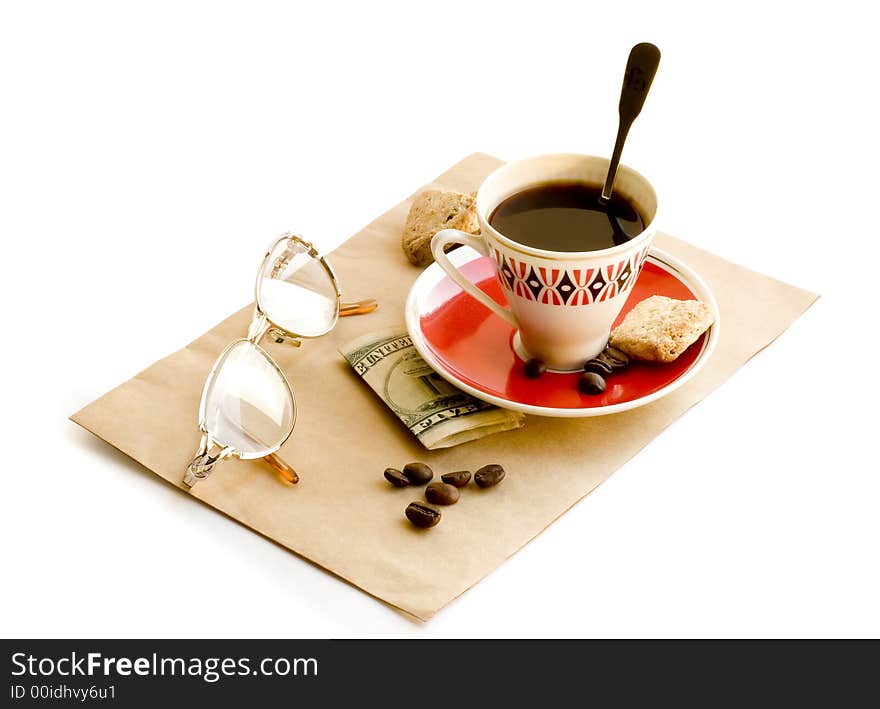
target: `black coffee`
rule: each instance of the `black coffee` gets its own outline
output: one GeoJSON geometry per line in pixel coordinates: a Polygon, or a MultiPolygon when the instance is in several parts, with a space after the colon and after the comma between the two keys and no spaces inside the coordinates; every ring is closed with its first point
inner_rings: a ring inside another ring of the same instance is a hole
{"type": "Polygon", "coordinates": [[[553,251],[571,252],[601,250],[622,244],[641,233],[645,225],[645,219],[630,202],[614,193],[608,203],[600,202],[601,186],[579,182],[552,182],[535,186],[510,196],[498,205],[490,215],[489,222],[497,231],[510,239],[526,246],[553,251]]]}

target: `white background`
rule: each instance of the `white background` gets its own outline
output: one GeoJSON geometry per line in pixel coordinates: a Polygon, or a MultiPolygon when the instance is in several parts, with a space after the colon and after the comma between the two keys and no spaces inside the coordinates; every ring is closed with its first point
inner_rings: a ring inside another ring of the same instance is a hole
{"type": "Polygon", "coordinates": [[[3,320],[1,632],[7,636],[875,636],[880,634],[877,310],[877,57],[870,3],[717,3],[437,2],[425,3],[5,2],[0,11],[0,252],[3,320]],[[662,229],[750,267],[823,294],[822,299],[784,335],[532,543],[426,625],[415,622],[190,499],[66,420],[75,410],[186,343],[247,302],[257,261],[271,237],[292,227],[328,250],[468,153],[478,149],[507,159],[551,151],[610,152],[620,83],[629,47],[651,40],[664,52],[658,76],[623,158],[652,178],[665,205],[662,229]]]}

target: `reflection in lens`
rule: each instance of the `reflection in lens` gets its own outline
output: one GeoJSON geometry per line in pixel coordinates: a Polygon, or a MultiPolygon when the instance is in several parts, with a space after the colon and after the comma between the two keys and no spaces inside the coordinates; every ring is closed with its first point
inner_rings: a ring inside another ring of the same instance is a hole
{"type": "Polygon", "coordinates": [[[307,247],[292,239],[283,239],[270,253],[258,278],[257,295],[259,306],[272,322],[290,333],[310,337],[324,334],[331,328],[338,314],[338,293],[329,272],[319,260],[309,255],[307,247]]]}
{"type": "Polygon", "coordinates": [[[294,421],[294,404],[290,390],[283,376],[260,348],[245,340],[239,340],[228,347],[218,360],[212,374],[205,386],[203,415],[205,429],[220,446],[229,446],[247,457],[262,457],[276,450],[291,433],[294,421]]]}

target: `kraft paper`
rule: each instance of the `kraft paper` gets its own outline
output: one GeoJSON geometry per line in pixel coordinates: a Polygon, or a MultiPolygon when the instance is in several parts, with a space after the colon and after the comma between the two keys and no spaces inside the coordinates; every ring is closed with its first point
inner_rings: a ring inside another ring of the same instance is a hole
{"type": "MultiPolygon", "coordinates": [[[[269,351],[289,377],[298,401],[297,427],[280,454],[300,472],[301,483],[286,488],[258,462],[225,461],[189,494],[382,600],[424,621],[479,581],[602,482],[683,413],[706,396],[782,333],[818,296],[731,263],[671,236],[658,233],[655,244],[691,266],[713,289],[721,312],[721,338],[711,360],[695,378],[668,397],[642,408],[610,416],[584,419],[527,418],[525,427],[445,450],[426,451],[350,368],[337,349],[359,335],[401,323],[406,294],[420,271],[406,260],[400,246],[400,234],[412,199],[392,208],[339,247],[329,257],[349,297],[376,297],[381,307],[371,315],[341,319],[333,333],[295,348],[269,344],[269,351]],[[428,462],[439,473],[501,462],[509,473],[501,485],[483,492],[470,485],[456,505],[444,509],[441,524],[426,532],[414,529],[402,515],[407,504],[421,496],[415,489],[394,489],[382,478],[383,469],[417,460],[428,462]]],[[[198,447],[197,413],[203,382],[217,356],[230,341],[245,334],[253,306],[248,305],[182,349],[161,360],[76,413],[72,419],[180,489],[184,468],[198,447]]],[[[483,154],[473,154],[451,168],[429,186],[471,192],[501,161],[483,154]]]]}

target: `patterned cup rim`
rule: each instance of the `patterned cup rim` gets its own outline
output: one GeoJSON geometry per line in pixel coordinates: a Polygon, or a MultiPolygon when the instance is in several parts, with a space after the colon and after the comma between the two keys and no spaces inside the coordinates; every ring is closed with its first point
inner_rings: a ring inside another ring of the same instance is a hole
{"type": "MultiPolygon", "coordinates": [[[[525,162],[559,159],[574,159],[599,162],[608,164],[609,160],[603,157],[574,153],[554,153],[538,155],[506,163],[497,168],[485,178],[477,192],[476,200],[478,217],[484,237],[488,236],[508,249],[536,258],[561,261],[600,259],[624,253],[634,248],[638,249],[654,235],[659,209],[659,202],[652,183],[642,174],[621,162],[617,174],[626,174],[642,182],[652,195],[656,206],[652,216],[640,234],[626,242],[606,249],[574,252],[539,249],[519,243],[502,234],[489,224],[488,213],[510,195],[492,201],[488,209],[484,209],[487,198],[483,189],[500,173],[525,162]]],[[[527,189],[532,185],[524,183],[516,192],[527,189]]]]}

